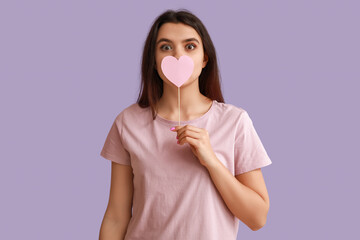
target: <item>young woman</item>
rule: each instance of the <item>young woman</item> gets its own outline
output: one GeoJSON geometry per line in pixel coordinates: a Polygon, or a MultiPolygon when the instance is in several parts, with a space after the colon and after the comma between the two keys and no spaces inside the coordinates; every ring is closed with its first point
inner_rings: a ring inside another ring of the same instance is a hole
{"type": "Polygon", "coordinates": [[[269,199],[261,168],[272,163],[258,135],[248,114],[244,109],[224,102],[221,91],[215,49],[206,28],[200,20],[187,10],[177,11],[168,10],[158,17],[151,28],[145,43],[142,61],[142,75],[141,90],[138,100],[118,114],[109,132],[100,155],[112,162],[111,186],[108,206],[100,230],[100,239],[148,239],[165,240],[174,239],[235,240],[237,236],[239,220],[255,231],[264,226],[269,208],[269,199]],[[181,123],[178,127],[178,87],[168,80],[162,71],[161,62],[165,56],[172,56],[178,59],[184,55],[190,56],[194,63],[194,69],[190,78],[180,88],[181,123]]]}

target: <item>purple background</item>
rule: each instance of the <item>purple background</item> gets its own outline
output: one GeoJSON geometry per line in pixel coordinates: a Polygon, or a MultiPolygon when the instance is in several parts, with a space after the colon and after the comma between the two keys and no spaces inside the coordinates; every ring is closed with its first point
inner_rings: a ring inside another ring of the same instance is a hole
{"type": "Polygon", "coordinates": [[[223,1],[212,4],[207,1],[183,1],[177,4],[170,1],[135,1],[126,4],[119,1],[37,1],[2,0],[0,4],[0,53],[1,155],[0,178],[1,189],[0,232],[3,239],[97,239],[101,223],[107,204],[110,187],[110,162],[99,155],[107,134],[116,115],[123,109],[136,101],[140,84],[140,63],[143,44],[152,23],[159,14],[168,9],[186,8],[198,16],[208,29],[217,51],[225,101],[247,110],[273,164],[263,169],[271,203],[266,225],[255,233],[241,222],[237,239],[349,239],[357,235],[359,219],[359,156],[356,152],[359,147],[359,124],[360,37],[359,28],[360,18],[358,1],[285,1],[223,1]]]}

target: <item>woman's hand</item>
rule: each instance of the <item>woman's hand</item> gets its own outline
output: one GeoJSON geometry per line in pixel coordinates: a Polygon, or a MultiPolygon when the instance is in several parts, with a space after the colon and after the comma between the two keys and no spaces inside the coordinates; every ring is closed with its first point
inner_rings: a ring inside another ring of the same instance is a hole
{"type": "Polygon", "coordinates": [[[198,128],[194,126],[190,125],[183,126],[177,126],[171,131],[177,131],[178,144],[182,145],[188,143],[192,150],[194,154],[199,160],[202,165],[206,167],[213,163],[216,159],[216,156],[214,152],[210,143],[209,135],[206,129],[198,128]]]}

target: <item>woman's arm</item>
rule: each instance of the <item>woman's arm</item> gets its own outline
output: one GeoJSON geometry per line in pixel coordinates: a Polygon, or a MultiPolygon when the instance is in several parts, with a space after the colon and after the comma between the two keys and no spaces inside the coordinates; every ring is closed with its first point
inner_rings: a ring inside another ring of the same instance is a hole
{"type": "Polygon", "coordinates": [[[255,231],[261,228],[265,225],[270,203],[268,194],[261,170],[261,168],[234,176],[230,172],[217,158],[216,160],[211,162],[212,164],[206,166],[216,187],[230,211],[239,219],[243,222],[251,229],[255,231]]]}
{"type": "Polygon", "coordinates": [[[117,164],[119,163],[112,162],[111,173],[111,185],[110,189],[109,202],[102,223],[100,230],[99,236],[99,240],[123,240],[125,236],[127,230],[128,224],[132,216],[133,183],[133,178],[132,167],[127,165],[117,164]]]}

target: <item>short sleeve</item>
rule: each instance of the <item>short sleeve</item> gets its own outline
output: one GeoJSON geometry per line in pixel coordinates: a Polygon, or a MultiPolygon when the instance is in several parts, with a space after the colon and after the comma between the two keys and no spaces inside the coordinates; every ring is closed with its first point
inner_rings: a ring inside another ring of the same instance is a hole
{"type": "Polygon", "coordinates": [[[127,165],[131,165],[130,156],[128,152],[124,147],[122,137],[122,123],[121,114],[119,114],[114,121],[112,125],[108,134],[101,152],[100,155],[106,159],[113,161],[120,164],[127,165]]]}
{"type": "Polygon", "coordinates": [[[270,165],[272,162],[267,153],[255,129],[252,120],[245,109],[240,115],[236,130],[234,153],[235,175],[241,174],[246,172],[270,165]]]}

